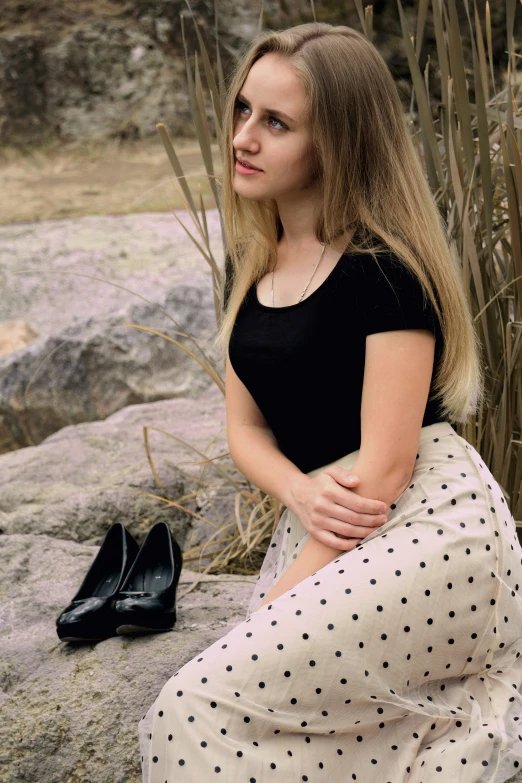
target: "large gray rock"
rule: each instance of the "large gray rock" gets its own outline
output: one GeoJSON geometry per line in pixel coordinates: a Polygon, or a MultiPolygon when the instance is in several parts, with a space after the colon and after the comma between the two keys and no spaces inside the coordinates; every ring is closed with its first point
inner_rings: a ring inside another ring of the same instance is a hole
{"type": "MultiPolygon", "coordinates": [[[[181,395],[196,396],[212,382],[207,372],[183,349],[150,332],[116,325],[127,322],[154,328],[173,337],[198,354],[195,344],[177,332],[186,331],[205,350],[216,329],[216,316],[211,269],[173,216],[148,213],[117,217],[88,217],[0,227],[0,322],[6,329],[23,318],[25,342],[33,336],[27,346],[14,351],[0,355],[0,453],[37,443],[61,427],[77,422],[101,419],[126,405],[181,395]],[[174,322],[158,311],[163,306],[174,322]]],[[[223,256],[218,210],[209,210],[207,217],[211,251],[219,267],[223,256]]],[[[179,218],[188,229],[192,222],[189,214],[181,212],[179,218]]],[[[208,360],[216,362],[220,375],[219,360],[212,352],[208,360]]]]}
{"type": "Polygon", "coordinates": [[[191,464],[212,456],[216,465],[237,471],[227,454],[225,399],[215,386],[196,400],[184,398],[128,407],[101,421],[66,427],[48,438],[39,445],[0,455],[0,534],[39,534],[91,544],[99,543],[113,522],[121,520],[140,543],[153,523],[161,519],[168,521],[183,550],[194,547],[208,539],[221,515],[227,518],[233,514],[233,495],[228,484],[213,467],[206,465],[203,479],[210,491],[199,491],[195,501],[179,502],[209,520],[211,524],[159,499],[163,497],[175,502],[187,492],[206,488],[197,482],[201,467],[191,464]],[[148,433],[152,460],[162,486],[158,486],[147,458],[143,428],[150,426],[148,433]]]}
{"type": "Polygon", "coordinates": [[[185,66],[180,56],[168,57],[149,34],[127,20],[93,20],[69,31],[57,44],[45,48],[42,56],[46,73],[47,112],[60,136],[63,140],[93,139],[114,136],[141,138],[152,135],[158,122],[166,122],[173,135],[190,135],[193,126],[186,86],[185,66]]]}
{"type": "Polygon", "coordinates": [[[199,571],[210,559],[190,558],[190,550],[210,537],[219,523],[233,514],[234,495],[223,476],[211,468],[214,463],[222,472],[232,467],[226,458],[225,399],[217,387],[210,387],[196,400],[184,398],[128,407],[102,421],[66,427],[37,445],[0,456],[0,745],[0,780],[4,783],[141,783],[138,723],[167,680],[189,660],[215,642],[244,619],[257,575],[202,575],[199,571]],[[111,523],[120,520],[141,545],[153,523],[165,519],[185,556],[176,598],[177,620],[173,630],[166,633],[115,637],[96,643],[63,643],[56,634],[56,619],[76,593],[111,523]],[[194,503],[185,502],[201,519],[161,501],[161,495],[176,503],[193,489],[199,490],[194,503]],[[151,455],[161,486],[157,485],[145,452],[142,429],[148,424],[151,455]],[[196,463],[210,459],[203,472],[196,463]]]}
{"type": "Polygon", "coordinates": [[[244,619],[256,577],[235,575],[201,576],[184,568],[181,573],[176,602],[177,620],[173,630],[165,633],[115,637],[96,643],[64,643],[58,639],[54,623],[78,588],[100,547],[56,539],[45,535],[0,535],[0,781],[6,783],[141,783],[138,723],[167,680],[189,660],[215,642],[244,619]],[[186,597],[182,597],[198,577],[203,580],[186,597]]]}
{"type": "Polygon", "coordinates": [[[25,347],[0,357],[0,439],[3,452],[39,443],[55,431],[74,423],[101,420],[128,405],[179,397],[196,397],[214,381],[204,367],[183,349],[157,334],[123,324],[128,323],[152,329],[174,338],[206,363],[204,352],[215,332],[214,301],[209,286],[179,286],[167,292],[157,304],[132,304],[106,318],[93,317],[84,323],[72,326],[47,339],[35,340],[25,347]]]}
{"type": "MultiPolygon", "coordinates": [[[[165,292],[179,285],[205,286],[212,290],[212,278],[209,266],[172,213],[143,213],[113,216],[87,216],[62,220],[49,220],[0,226],[0,321],[26,320],[42,339],[57,334],[67,327],[85,322],[92,317],[105,318],[131,304],[141,303],[145,300],[160,301],[165,292]]],[[[206,211],[211,250],[219,267],[224,256],[219,217],[216,208],[206,211]]],[[[185,210],[176,210],[176,215],[189,231],[195,232],[193,221],[185,210]]]]}

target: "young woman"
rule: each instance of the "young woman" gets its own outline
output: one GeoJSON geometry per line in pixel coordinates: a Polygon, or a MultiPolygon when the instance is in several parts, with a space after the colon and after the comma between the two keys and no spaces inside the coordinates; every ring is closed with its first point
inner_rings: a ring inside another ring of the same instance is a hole
{"type": "Polygon", "coordinates": [[[417,159],[394,82],[380,54],[366,38],[348,27],[314,23],[259,35],[241,58],[228,88],[223,137],[223,215],[229,265],[225,314],[217,338],[226,358],[227,431],[231,457],[248,479],[286,505],[267,552],[245,620],[174,673],[139,725],[144,783],[285,783],[289,781],[387,783],[502,782],[513,778],[522,759],[522,599],[522,552],[504,495],[477,451],[450,424],[465,421],[485,398],[479,346],[452,246],[417,159]]]}

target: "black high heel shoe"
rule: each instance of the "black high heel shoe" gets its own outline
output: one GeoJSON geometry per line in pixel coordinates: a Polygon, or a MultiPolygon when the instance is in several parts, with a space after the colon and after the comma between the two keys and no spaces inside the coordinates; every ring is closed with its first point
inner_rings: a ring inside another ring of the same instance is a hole
{"type": "Polygon", "coordinates": [[[62,641],[99,641],[116,635],[112,605],[112,601],[117,594],[129,571],[139,549],[138,544],[122,523],[116,522],[111,525],[92,564],[75,596],[56,620],[56,628],[58,636],[62,641]]]}
{"type": "Polygon", "coordinates": [[[150,529],[145,539],[126,579],[113,603],[116,633],[120,635],[144,632],[155,632],[171,630],[176,622],[176,611],[175,604],[177,587],[182,569],[183,559],[181,549],[172,535],[167,523],[159,521],[150,529]]]}

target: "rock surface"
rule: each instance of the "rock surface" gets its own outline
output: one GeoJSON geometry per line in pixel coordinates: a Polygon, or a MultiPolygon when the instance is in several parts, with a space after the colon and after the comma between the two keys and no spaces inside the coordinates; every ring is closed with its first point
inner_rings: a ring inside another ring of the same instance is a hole
{"type": "MultiPolygon", "coordinates": [[[[40,444],[0,456],[0,531],[4,534],[41,534],[65,540],[94,544],[99,542],[113,522],[121,520],[140,543],[151,525],[160,519],[167,521],[183,550],[197,545],[190,537],[193,527],[200,541],[215,530],[188,513],[161,501],[161,496],[175,502],[187,492],[197,488],[198,466],[185,463],[201,462],[207,456],[227,455],[225,400],[219,390],[213,388],[196,400],[184,398],[128,407],[103,421],[65,427],[40,444]],[[151,428],[148,432],[151,457],[162,486],[158,486],[147,457],[143,429],[145,425],[151,428]],[[199,449],[203,456],[189,447],[199,449]]],[[[205,469],[205,483],[220,485],[223,479],[208,465],[205,469]]],[[[236,472],[232,461],[219,458],[214,462],[224,467],[227,463],[236,472]]],[[[210,520],[216,520],[215,514],[209,513],[210,520]]]]}
{"type": "Polygon", "coordinates": [[[186,569],[182,570],[177,592],[177,619],[173,630],[165,633],[115,637],[95,643],[66,643],[59,640],[55,626],[56,619],[77,590],[99,547],[39,534],[0,535],[0,715],[0,781],[8,783],[141,783],[138,723],[165,683],[185,663],[243,621],[256,577],[235,575],[204,576],[196,589],[182,597],[198,575],[186,569]]]}
{"type": "MultiPolygon", "coordinates": [[[[180,396],[196,397],[213,382],[206,371],[186,351],[157,335],[132,327],[120,326],[125,322],[153,328],[184,344],[207,363],[198,345],[224,378],[224,365],[208,348],[217,328],[211,269],[172,215],[143,214],[120,217],[89,217],[0,227],[0,278],[3,290],[0,314],[0,326],[24,320],[25,336],[34,335],[31,341],[0,356],[0,453],[37,444],[55,431],[70,424],[103,419],[127,405],[180,396]]],[[[210,209],[208,216],[211,250],[219,268],[223,257],[218,212],[210,209]]],[[[178,215],[188,229],[192,221],[187,213],[178,215]]]]}
{"type": "MultiPolygon", "coordinates": [[[[127,305],[147,300],[161,301],[165,292],[179,285],[199,285],[205,281],[210,289],[212,280],[210,268],[172,213],[143,213],[120,216],[88,216],[70,219],[0,225],[0,283],[2,290],[0,305],[0,321],[10,321],[22,318],[31,324],[41,338],[47,338],[70,326],[84,322],[93,317],[104,318],[127,305]]],[[[219,217],[216,209],[206,211],[211,250],[218,266],[224,257],[219,217]]],[[[196,234],[194,224],[188,212],[176,210],[177,217],[192,234],[196,234]]]]}
{"type": "Polygon", "coordinates": [[[257,575],[200,575],[208,559],[188,563],[187,552],[214,534],[214,527],[233,513],[234,495],[207,464],[204,485],[194,505],[202,520],[153,498],[131,492],[135,489],[176,500],[199,485],[200,467],[191,463],[210,457],[223,471],[227,466],[225,400],[216,386],[208,388],[198,399],[183,398],[127,407],[102,421],[66,427],[37,445],[0,456],[0,629],[0,781],[10,783],[141,783],[138,723],[167,680],[189,660],[223,636],[244,619],[257,575]],[[58,639],[55,621],[76,593],[111,523],[121,520],[140,545],[153,523],[164,518],[185,555],[176,600],[177,620],[172,632],[115,637],[95,643],[65,643],[58,639]],[[175,437],[149,430],[151,455],[163,488],[158,488],[145,454],[143,426],[157,427],[175,437]]]}
{"type": "Polygon", "coordinates": [[[19,319],[20,320],[8,321],[0,323],[0,357],[18,350],[24,347],[35,339],[38,335],[26,321],[19,319]]]}
{"type": "Polygon", "coordinates": [[[213,382],[211,375],[188,353],[159,335],[166,335],[178,341],[206,363],[205,352],[215,331],[213,296],[207,283],[199,286],[177,286],[166,293],[162,301],[151,304],[133,304],[105,318],[95,317],[43,340],[35,339],[31,344],[0,358],[0,437],[3,452],[30,445],[36,445],[52,433],[72,423],[101,420],[126,406],[143,402],[181,397],[196,397],[213,382]],[[161,334],[155,334],[139,327],[153,329],[161,334]]]}

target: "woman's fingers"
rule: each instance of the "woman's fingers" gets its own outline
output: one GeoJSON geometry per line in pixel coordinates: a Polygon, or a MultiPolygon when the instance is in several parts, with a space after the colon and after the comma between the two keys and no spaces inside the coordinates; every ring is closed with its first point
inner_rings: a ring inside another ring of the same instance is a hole
{"type": "MultiPolygon", "coordinates": [[[[388,507],[384,501],[364,497],[352,492],[350,498],[351,508],[355,513],[373,515],[387,512],[388,507]]],[[[328,473],[339,484],[341,489],[345,486],[349,491],[349,485],[353,485],[359,482],[360,478],[347,470],[338,466],[331,466],[323,472],[328,473]]],[[[343,492],[337,502],[344,504],[347,492],[343,492]]]]}
{"type": "Polygon", "coordinates": [[[327,512],[333,520],[339,521],[343,524],[349,524],[353,526],[366,527],[376,527],[381,525],[387,521],[387,515],[382,513],[374,514],[369,514],[359,513],[350,508],[337,504],[331,507],[327,512]]]}
{"type": "Polygon", "coordinates": [[[363,539],[354,537],[350,537],[342,535],[336,535],[332,532],[324,531],[320,539],[323,543],[335,549],[342,549],[348,551],[352,550],[363,539]]]}
{"type": "Polygon", "coordinates": [[[328,520],[326,524],[323,523],[322,533],[329,535],[334,535],[343,538],[355,538],[359,540],[369,535],[376,527],[380,527],[387,521],[386,518],[382,519],[378,517],[376,522],[363,526],[347,522],[344,522],[332,517],[328,520]]]}

